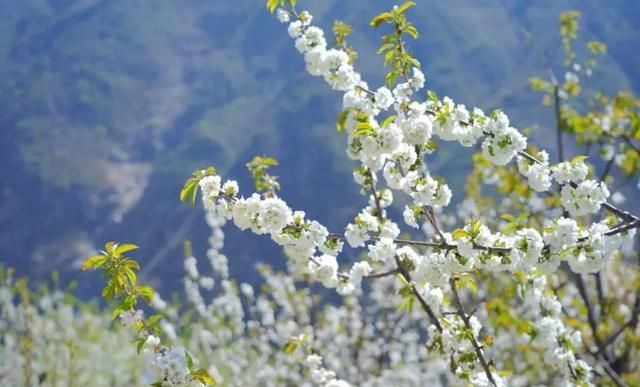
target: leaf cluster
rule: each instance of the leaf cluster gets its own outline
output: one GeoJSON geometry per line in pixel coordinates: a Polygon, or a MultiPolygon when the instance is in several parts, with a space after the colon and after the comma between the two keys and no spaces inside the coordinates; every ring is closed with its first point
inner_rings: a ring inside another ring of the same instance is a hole
{"type": "Polygon", "coordinates": [[[266,172],[270,167],[278,165],[278,161],[274,158],[270,157],[266,157],[256,156],[248,163],[246,165],[251,174],[257,192],[274,192],[280,190],[280,186],[276,176],[272,176],[266,172]]]}
{"type": "Polygon", "coordinates": [[[272,13],[279,7],[280,7],[284,8],[288,6],[292,8],[292,9],[296,6],[297,0],[266,0],[265,4],[267,9],[272,13]]]}
{"type": "Polygon", "coordinates": [[[412,66],[420,69],[420,63],[411,53],[407,48],[403,40],[404,36],[407,35],[415,39],[417,38],[419,34],[415,26],[407,20],[405,13],[408,9],[416,5],[414,1],[408,1],[399,6],[395,6],[391,11],[381,13],[377,15],[371,20],[370,24],[373,28],[377,28],[384,24],[390,24],[393,28],[393,32],[387,35],[383,36],[381,45],[378,50],[378,54],[384,54],[384,64],[391,67],[385,78],[385,83],[392,86],[401,75],[406,77],[412,66]]]}

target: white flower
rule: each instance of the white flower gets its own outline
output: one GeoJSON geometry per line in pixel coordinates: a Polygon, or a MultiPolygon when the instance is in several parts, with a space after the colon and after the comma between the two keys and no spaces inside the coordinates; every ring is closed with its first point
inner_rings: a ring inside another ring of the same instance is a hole
{"type": "Polygon", "coordinates": [[[393,189],[401,189],[405,182],[405,180],[402,174],[400,169],[393,162],[388,162],[385,166],[383,170],[383,175],[388,186],[393,189]]]}
{"type": "Polygon", "coordinates": [[[184,268],[188,275],[193,279],[197,279],[199,275],[197,267],[197,261],[195,257],[187,257],[184,261],[184,268]]]}
{"type": "Polygon", "coordinates": [[[300,36],[296,39],[295,46],[297,50],[303,54],[316,47],[318,47],[322,49],[326,49],[326,41],[324,37],[324,32],[319,27],[311,26],[300,36]]]}
{"type": "Polygon", "coordinates": [[[325,384],[325,387],[351,387],[351,385],[347,382],[343,380],[335,379],[330,381],[325,384]]]}
{"type": "Polygon", "coordinates": [[[277,13],[277,19],[282,23],[284,23],[289,22],[290,18],[290,13],[284,9],[280,8],[278,8],[277,13]]]}
{"type": "Polygon", "coordinates": [[[239,190],[238,183],[234,180],[228,180],[223,184],[222,188],[222,192],[226,195],[231,197],[235,197],[238,194],[239,190]]]}
{"type": "Polygon", "coordinates": [[[398,102],[403,101],[408,101],[409,97],[413,94],[413,89],[412,89],[410,84],[408,83],[401,83],[397,85],[396,86],[393,91],[395,98],[398,102]]]}
{"type": "Polygon", "coordinates": [[[300,36],[302,34],[303,30],[303,26],[302,21],[298,20],[295,20],[289,24],[288,31],[289,36],[292,38],[296,38],[300,36]]]}
{"type": "Polygon", "coordinates": [[[345,233],[345,237],[350,246],[356,248],[354,247],[364,246],[364,242],[369,239],[369,235],[368,235],[366,227],[362,227],[358,225],[350,224],[346,227],[345,233]]]}
{"type": "Polygon", "coordinates": [[[392,260],[395,255],[396,251],[396,246],[392,239],[383,237],[374,244],[370,244],[368,247],[368,255],[371,260],[375,262],[386,262],[392,260]]]}
{"type": "Polygon", "coordinates": [[[425,77],[423,73],[419,68],[415,67],[413,67],[413,75],[409,82],[411,87],[416,91],[418,91],[424,87],[425,81],[425,77]]]}
{"type": "Polygon", "coordinates": [[[145,347],[144,351],[147,352],[155,352],[156,348],[160,345],[160,339],[152,335],[149,335],[145,341],[144,346],[145,347]]]}
{"type": "Polygon", "coordinates": [[[516,262],[520,262],[520,266],[526,271],[532,270],[537,264],[544,246],[543,239],[540,235],[537,230],[530,228],[526,228],[517,231],[512,252],[512,256],[516,262]]]}
{"type": "Polygon", "coordinates": [[[125,327],[130,327],[134,325],[134,324],[142,321],[143,317],[143,311],[139,310],[127,310],[129,311],[120,312],[119,317],[121,319],[122,323],[125,327]]]}
{"type": "Polygon", "coordinates": [[[403,217],[406,224],[414,228],[418,228],[418,224],[415,216],[415,212],[409,206],[405,206],[405,208],[403,212],[403,217]]]}
{"type": "Polygon", "coordinates": [[[324,254],[316,259],[318,266],[310,262],[310,267],[312,271],[320,282],[322,282],[325,287],[332,288],[336,287],[338,282],[338,266],[337,261],[335,256],[324,254]]]}
{"type": "Polygon", "coordinates": [[[200,285],[201,286],[207,290],[212,290],[215,284],[215,280],[213,278],[209,277],[203,277],[199,279],[200,285]]]}
{"type": "Polygon", "coordinates": [[[261,201],[259,206],[259,210],[256,221],[259,228],[269,233],[276,233],[283,229],[290,220],[292,216],[292,212],[285,202],[279,198],[275,197],[271,197],[261,201]]]}
{"type": "Polygon", "coordinates": [[[436,208],[448,205],[452,195],[450,190],[445,183],[440,182],[428,175],[419,174],[413,171],[407,174],[404,188],[413,198],[416,204],[421,205],[428,205],[436,208]]]}
{"type": "Polygon", "coordinates": [[[555,223],[555,224],[548,228],[551,232],[545,232],[544,241],[549,245],[551,253],[558,253],[564,249],[573,245],[574,245],[579,237],[579,228],[575,220],[568,218],[560,218],[555,223]]]}
{"type": "Polygon", "coordinates": [[[527,161],[523,157],[518,157],[518,164],[520,172],[528,178],[528,182],[530,187],[537,192],[546,192],[551,186],[551,171],[548,165],[536,163],[526,166],[527,161]]]}
{"type": "Polygon", "coordinates": [[[220,176],[214,175],[210,175],[202,178],[199,182],[199,186],[201,190],[203,198],[206,199],[215,198],[219,195],[221,186],[221,180],[220,176]]]}
{"type": "Polygon", "coordinates": [[[372,269],[368,262],[362,261],[354,264],[350,272],[350,282],[356,287],[360,286],[363,277],[371,273],[372,269]]]}
{"type": "Polygon", "coordinates": [[[444,297],[443,292],[441,288],[432,286],[428,284],[424,286],[425,300],[430,307],[434,309],[436,313],[442,304],[444,297]]]}
{"type": "Polygon", "coordinates": [[[260,206],[260,196],[254,193],[252,196],[246,199],[242,198],[238,199],[234,205],[232,212],[233,220],[236,226],[242,230],[244,230],[254,225],[260,206]]]}
{"type": "Polygon", "coordinates": [[[610,144],[606,144],[601,147],[600,151],[600,155],[603,160],[608,161],[612,160],[614,158],[615,154],[615,147],[610,144]]]}
{"type": "Polygon", "coordinates": [[[374,98],[377,108],[384,110],[388,109],[394,102],[394,98],[390,90],[384,86],[377,89],[375,93],[374,98]]]}
{"type": "Polygon", "coordinates": [[[311,75],[318,76],[322,76],[328,71],[327,64],[328,55],[326,50],[322,47],[315,47],[308,51],[304,56],[306,65],[306,69],[311,75]]]}
{"type": "Polygon", "coordinates": [[[414,265],[414,266],[418,267],[422,261],[421,256],[417,254],[414,250],[414,249],[409,246],[404,246],[398,249],[397,248],[396,255],[401,259],[405,259],[411,261],[414,265]]]}
{"type": "Polygon", "coordinates": [[[520,151],[524,150],[526,147],[526,138],[519,133],[516,129],[509,127],[500,133],[493,136],[488,136],[482,144],[483,156],[492,163],[499,166],[505,165],[520,151]]]}
{"type": "Polygon", "coordinates": [[[570,182],[579,183],[583,181],[587,176],[589,171],[587,165],[582,161],[576,161],[572,162],[566,161],[555,165],[551,167],[552,173],[553,178],[557,180],[561,184],[569,183],[570,182]]]}
{"type": "MultiPolygon", "coordinates": [[[[360,76],[348,62],[348,55],[342,51],[337,51],[344,54],[347,58],[337,69],[325,74],[324,77],[331,87],[336,90],[345,91],[352,89],[360,82],[360,76]]],[[[329,70],[334,68],[331,64],[332,56],[328,55],[327,60],[329,64],[329,70]]],[[[332,50],[329,50],[329,55],[332,50]]],[[[341,56],[340,60],[342,60],[341,56]]]]}
{"type": "Polygon", "coordinates": [[[423,145],[431,138],[433,126],[432,118],[425,114],[413,114],[408,118],[400,122],[400,125],[406,142],[411,145],[423,145]]]}
{"type": "Polygon", "coordinates": [[[585,180],[579,184],[575,189],[569,185],[564,185],[561,191],[561,201],[565,209],[570,213],[572,217],[576,217],[598,212],[602,203],[605,203],[610,194],[606,186],[603,182],[598,182],[594,180],[585,180]]]}
{"type": "Polygon", "coordinates": [[[304,363],[306,367],[312,370],[319,369],[322,365],[322,359],[319,355],[315,354],[309,354],[305,359],[304,363]]]}
{"type": "Polygon", "coordinates": [[[298,16],[302,23],[305,27],[310,25],[313,19],[313,16],[307,11],[301,11],[298,16]]]}

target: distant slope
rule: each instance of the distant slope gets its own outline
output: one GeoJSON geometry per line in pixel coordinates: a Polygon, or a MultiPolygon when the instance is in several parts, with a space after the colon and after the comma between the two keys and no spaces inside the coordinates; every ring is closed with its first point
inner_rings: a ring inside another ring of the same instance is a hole
{"type": "MultiPolygon", "coordinates": [[[[195,238],[198,250],[203,251],[207,231],[197,212],[177,205],[177,191],[183,178],[196,168],[210,164],[239,179],[247,193],[250,186],[243,165],[255,154],[273,155],[283,162],[279,169],[285,197],[296,207],[337,228],[363,203],[351,183],[351,163],[344,154],[344,139],[334,130],[334,120],[339,108],[339,96],[325,88],[321,80],[309,77],[284,28],[262,8],[260,0],[205,1],[10,0],[0,3],[0,101],[0,186],[0,257],[37,277],[55,267],[61,269],[107,239],[133,240],[144,247],[142,253],[155,263],[149,275],[173,287],[179,279],[170,275],[179,264],[181,238],[195,238]]],[[[543,51],[550,51],[560,64],[557,18],[562,9],[581,10],[584,38],[608,41],[611,50],[594,82],[594,87],[610,92],[621,88],[640,91],[640,58],[635,54],[640,44],[640,3],[632,0],[594,1],[561,1],[452,0],[422,1],[410,14],[421,32],[420,41],[411,45],[424,64],[428,87],[466,104],[487,109],[503,106],[518,127],[549,123],[549,112],[539,108],[539,97],[528,91],[526,78],[544,72],[543,51]]],[[[354,25],[353,43],[362,55],[358,65],[367,78],[379,83],[384,73],[381,58],[372,57],[380,35],[367,26],[371,16],[393,3],[389,1],[304,1],[327,31],[336,16],[354,25]]],[[[249,280],[246,268],[256,260],[278,261],[280,253],[266,241],[231,232],[227,246],[237,269],[249,280]]],[[[459,188],[469,159],[458,147],[451,147],[432,162],[436,172],[452,177],[459,188]]]]}

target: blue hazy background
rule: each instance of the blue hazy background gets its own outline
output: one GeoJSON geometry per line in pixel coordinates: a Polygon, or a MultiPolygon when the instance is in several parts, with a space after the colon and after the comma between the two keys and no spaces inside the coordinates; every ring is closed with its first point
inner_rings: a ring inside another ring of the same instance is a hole
{"type": "MultiPolygon", "coordinates": [[[[176,289],[182,275],[182,240],[192,239],[197,256],[204,257],[208,232],[201,209],[180,205],[177,194],[183,181],[195,169],[214,164],[222,175],[237,179],[246,195],[252,186],[244,165],[255,155],[270,155],[282,162],[274,172],[280,176],[282,195],[291,205],[338,231],[364,203],[351,179],[352,162],[344,155],[345,138],[334,129],[341,98],[319,79],[306,75],[302,58],[296,51],[283,26],[263,8],[263,0],[7,0],[0,2],[0,260],[37,281],[48,278],[53,269],[60,271],[64,282],[77,278],[87,295],[96,294],[95,276],[79,276],[78,263],[108,240],[131,241],[143,247],[136,256],[142,263],[145,280],[163,289],[176,289]]],[[[540,96],[528,90],[527,77],[545,74],[545,56],[549,55],[557,73],[562,74],[562,51],[558,30],[558,16],[564,9],[581,11],[580,34],[583,42],[594,39],[608,43],[609,52],[589,83],[590,90],[611,94],[621,89],[640,93],[640,2],[636,0],[446,0],[422,0],[409,14],[422,36],[411,46],[423,65],[428,88],[468,105],[485,109],[504,108],[518,128],[536,125],[535,140],[541,145],[553,147],[549,134],[552,113],[540,105],[540,96]]],[[[392,6],[392,0],[300,0],[301,7],[309,9],[326,32],[337,17],[355,27],[351,42],[361,56],[357,66],[372,86],[381,84],[384,73],[382,59],[374,54],[381,35],[367,25],[372,16],[392,6]]],[[[249,282],[258,278],[253,266],[260,261],[282,266],[282,253],[267,239],[229,230],[225,249],[231,261],[232,274],[249,282]]],[[[430,167],[453,183],[455,202],[461,200],[464,177],[470,168],[470,151],[454,146],[445,148],[430,167]]]]}

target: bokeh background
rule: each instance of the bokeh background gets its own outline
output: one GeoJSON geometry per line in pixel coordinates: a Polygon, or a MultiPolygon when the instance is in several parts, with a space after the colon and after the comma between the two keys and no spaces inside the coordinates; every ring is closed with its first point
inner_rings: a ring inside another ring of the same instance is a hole
{"type": "MultiPolygon", "coordinates": [[[[182,240],[192,240],[197,255],[203,256],[209,231],[201,210],[179,204],[178,193],[183,180],[195,169],[214,164],[223,175],[237,179],[246,195],[252,185],[244,165],[255,155],[272,155],[282,163],[273,173],[280,176],[283,197],[295,208],[339,231],[364,203],[350,177],[353,164],[344,154],[345,138],[334,129],[341,96],[304,72],[304,63],[282,25],[264,9],[263,0],[6,0],[0,2],[0,260],[36,281],[48,279],[52,270],[59,270],[65,283],[76,279],[84,296],[97,295],[95,276],[79,276],[79,263],[108,240],[131,241],[143,247],[137,255],[143,266],[143,279],[164,290],[178,288],[182,274],[182,240]]],[[[515,127],[536,127],[533,137],[540,145],[553,146],[549,135],[553,112],[541,106],[540,96],[529,90],[527,78],[545,74],[548,63],[559,75],[563,74],[558,19],[564,9],[581,11],[580,34],[583,41],[594,39],[608,43],[609,51],[588,83],[590,90],[612,94],[620,89],[640,93],[640,2],[636,0],[422,0],[409,14],[421,33],[419,41],[411,45],[427,77],[427,87],[468,105],[490,110],[499,106],[509,114],[515,127]]],[[[357,67],[373,87],[381,84],[385,72],[380,57],[375,55],[381,34],[367,26],[371,17],[394,3],[386,0],[300,0],[301,8],[308,8],[327,32],[336,17],[354,26],[351,42],[360,55],[357,67]]],[[[256,281],[255,263],[262,261],[282,266],[282,253],[268,239],[228,230],[226,244],[233,275],[244,281],[256,281]]],[[[454,146],[444,148],[430,168],[449,178],[454,189],[454,203],[461,200],[465,174],[470,168],[470,151],[454,146]]],[[[635,205],[632,199],[622,207],[635,205]]]]}

